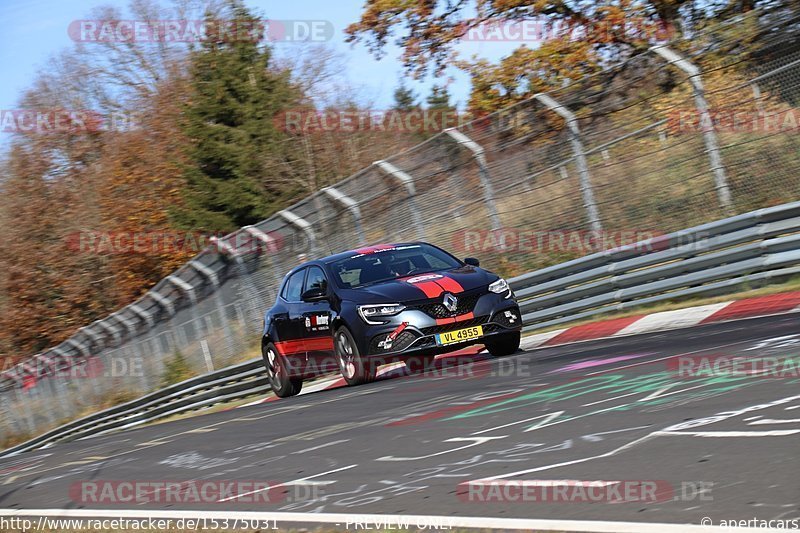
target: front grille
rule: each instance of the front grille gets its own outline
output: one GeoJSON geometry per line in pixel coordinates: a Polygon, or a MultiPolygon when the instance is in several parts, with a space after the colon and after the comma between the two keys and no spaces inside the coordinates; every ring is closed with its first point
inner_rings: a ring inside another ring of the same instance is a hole
{"type": "Polygon", "coordinates": [[[488,320],[488,316],[482,316],[471,319],[448,324],[428,327],[421,330],[424,335],[431,335],[451,331],[457,329],[466,328],[482,324],[488,320]]]}
{"type": "Polygon", "coordinates": [[[503,327],[497,324],[493,323],[488,323],[483,326],[483,330],[484,334],[489,334],[494,333],[500,331],[504,331],[503,327]]]}
{"type": "Polygon", "coordinates": [[[430,316],[437,319],[448,318],[472,312],[481,294],[477,293],[470,294],[454,295],[457,299],[457,309],[453,312],[447,310],[441,302],[441,297],[435,302],[428,302],[412,306],[415,308],[421,310],[430,316]]]}

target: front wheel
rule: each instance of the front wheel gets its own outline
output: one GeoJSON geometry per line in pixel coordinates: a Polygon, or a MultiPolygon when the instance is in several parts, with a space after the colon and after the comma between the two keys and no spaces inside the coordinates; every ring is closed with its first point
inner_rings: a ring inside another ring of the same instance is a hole
{"type": "Polygon", "coordinates": [[[302,378],[289,376],[286,360],[277,350],[274,344],[270,342],[263,348],[263,356],[267,372],[269,382],[273,391],[278,397],[283,398],[290,397],[298,394],[302,388],[302,378]]]}
{"type": "Polygon", "coordinates": [[[517,331],[493,336],[486,339],[484,345],[493,357],[501,357],[513,354],[519,349],[521,337],[521,332],[517,331]]]}
{"type": "Polygon", "coordinates": [[[362,358],[352,335],[346,327],[340,327],[335,334],[335,351],[341,373],[347,384],[351,386],[370,382],[375,379],[377,371],[377,365],[362,358]]]}

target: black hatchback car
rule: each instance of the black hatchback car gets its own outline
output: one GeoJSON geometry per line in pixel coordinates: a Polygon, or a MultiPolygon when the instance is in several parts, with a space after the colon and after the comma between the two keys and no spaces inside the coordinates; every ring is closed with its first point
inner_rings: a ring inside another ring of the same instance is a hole
{"type": "Polygon", "coordinates": [[[519,349],[522,322],[519,307],[509,286],[504,279],[479,267],[478,260],[470,258],[461,261],[437,247],[425,242],[378,245],[342,253],[302,264],[288,273],[282,283],[276,303],[265,315],[262,342],[262,353],[273,390],[280,398],[300,393],[303,379],[339,369],[349,386],[374,380],[379,365],[400,360],[413,369],[426,369],[437,354],[457,350],[471,344],[482,343],[493,356],[510,355],[519,349]]]}

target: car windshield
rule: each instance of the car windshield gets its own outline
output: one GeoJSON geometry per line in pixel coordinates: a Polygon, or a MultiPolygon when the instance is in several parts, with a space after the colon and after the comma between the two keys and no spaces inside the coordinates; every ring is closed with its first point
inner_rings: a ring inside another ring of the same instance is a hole
{"type": "Polygon", "coordinates": [[[432,246],[419,244],[398,246],[375,250],[363,253],[355,253],[350,257],[329,263],[335,280],[343,288],[355,288],[382,282],[411,275],[437,271],[447,269],[460,267],[461,263],[450,255],[432,246]]]}

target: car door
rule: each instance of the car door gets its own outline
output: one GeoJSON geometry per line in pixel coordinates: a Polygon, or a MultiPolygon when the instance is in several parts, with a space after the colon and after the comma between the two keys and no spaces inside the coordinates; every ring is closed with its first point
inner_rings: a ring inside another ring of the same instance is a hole
{"type": "Polygon", "coordinates": [[[285,312],[273,317],[274,327],[277,335],[276,349],[286,358],[290,371],[294,375],[304,375],[307,364],[307,351],[305,345],[305,329],[302,312],[303,303],[301,298],[307,267],[291,274],[284,285],[280,296],[285,312]]]}
{"type": "MultiPolygon", "coordinates": [[[[306,347],[308,352],[309,368],[317,368],[320,372],[338,368],[333,353],[333,340],[331,328],[332,315],[329,298],[322,300],[303,302],[302,307],[303,322],[306,329],[306,347]]],[[[322,291],[325,295],[329,295],[329,285],[327,277],[321,267],[312,265],[308,269],[303,291],[305,295],[308,291],[315,289],[322,291]]]]}

